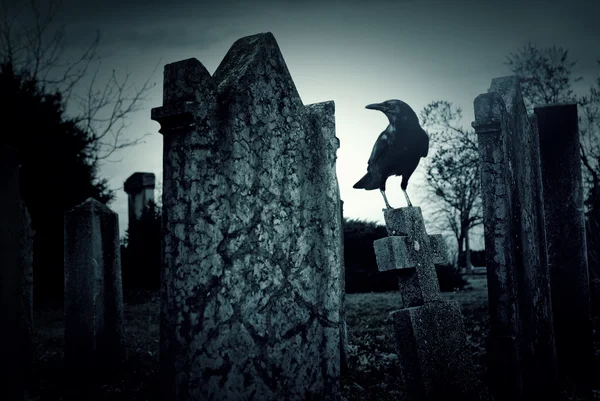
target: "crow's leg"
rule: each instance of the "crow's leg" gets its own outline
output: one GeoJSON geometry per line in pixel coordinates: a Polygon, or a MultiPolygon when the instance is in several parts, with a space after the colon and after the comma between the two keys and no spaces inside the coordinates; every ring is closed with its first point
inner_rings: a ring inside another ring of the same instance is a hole
{"type": "Polygon", "coordinates": [[[406,199],[408,206],[408,207],[412,207],[412,204],[405,189],[402,189],[406,199]]]}
{"type": "Polygon", "coordinates": [[[380,191],[384,199],[384,201],[386,205],[387,209],[393,209],[390,205],[388,201],[386,196],[385,191],[380,189],[380,191]]]}
{"type": "Polygon", "coordinates": [[[401,187],[402,190],[406,199],[408,206],[408,207],[412,207],[412,203],[411,202],[406,191],[408,183],[408,179],[412,173],[411,171],[410,174],[403,174],[402,178],[401,187]]]}

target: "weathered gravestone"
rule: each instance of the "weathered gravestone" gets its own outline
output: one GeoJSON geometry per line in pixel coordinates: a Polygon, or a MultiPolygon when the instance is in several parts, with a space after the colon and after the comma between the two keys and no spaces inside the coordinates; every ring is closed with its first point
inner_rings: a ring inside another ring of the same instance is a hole
{"type": "Polygon", "coordinates": [[[107,375],[117,368],[125,355],[123,316],[123,306],[118,215],[106,206],[94,199],[90,198],[64,214],[64,273],[65,353],[65,369],[75,383],[85,384],[96,378],[102,379],[102,375],[107,375]]]}
{"type": "Polygon", "coordinates": [[[26,380],[30,376],[34,349],[32,341],[33,319],[32,313],[33,283],[32,279],[33,259],[33,233],[31,229],[31,221],[25,204],[21,201],[19,185],[19,163],[16,150],[0,144],[0,226],[0,372],[0,400],[23,400],[26,380]]]}
{"type": "Polygon", "coordinates": [[[590,395],[592,378],[594,371],[594,351],[590,305],[590,289],[586,241],[583,190],[577,108],[577,103],[572,104],[550,105],[535,108],[540,142],[540,154],[544,199],[546,229],[554,327],[559,377],[567,388],[576,390],[580,396],[590,395]]]}
{"type": "Polygon", "coordinates": [[[472,124],[477,133],[480,158],[490,317],[490,332],[488,354],[488,372],[490,393],[497,400],[503,400],[556,399],[558,392],[554,333],[553,329],[545,228],[543,192],[539,156],[539,142],[535,118],[529,120],[522,97],[518,77],[494,78],[488,93],[480,95],[474,100],[475,120],[472,124]]]}
{"type": "Polygon", "coordinates": [[[330,101],[304,107],[273,35],[266,33],[242,38],[234,43],[212,77],[198,60],[190,59],[165,65],[163,107],[152,109],[152,118],[161,124],[160,132],[164,135],[163,181],[163,272],[161,288],[161,383],[163,400],[339,400],[341,308],[342,292],[340,199],[335,169],[336,151],[340,144],[335,135],[334,104],[330,101]]]}
{"type": "Polygon", "coordinates": [[[144,209],[150,201],[154,201],[155,177],[153,173],[136,172],[129,177],[124,183],[124,190],[128,196],[128,223],[130,227],[133,223],[141,218],[144,209]]]}
{"type": "Polygon", "coordinates": [[[384,218],[389,236],[375,241],[374,245],[379,271],[400,269],[399,288],[402,299],[403,309],[391,313],[399,359],[400,374],[406,400],[479,400],[477,380],[474,376],[471,358],[467,351],[465,330],[458,302],[447,302],[442,299],[434,265],[446,264],[445,244],[441,235],[427,235],[420,207],[408,207],[395,209],[384,209],[384,218]]]}

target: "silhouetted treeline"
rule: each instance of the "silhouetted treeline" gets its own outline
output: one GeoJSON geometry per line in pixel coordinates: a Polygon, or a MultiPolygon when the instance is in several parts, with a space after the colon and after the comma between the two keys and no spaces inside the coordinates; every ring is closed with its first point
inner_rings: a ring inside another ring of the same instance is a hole
{"type": "Polygon", "coordinates": [[[392,291],[398,289],[398,274],[394,271],[380,273],[377,268],[373,242],[387,236],[386,228],[373,222],[369,222],[353,219],[344,218],[344,251],[345,273],[345,284],[347,293],[367,292],[392,291]]]}
{"type": "Polygon", "coordinates": [[[30,211],[33,228],[35,232],[33,261],[34,267],[34,294],[36,301],[50,299],[61,300],[63,296],[63,212],[92,197],[106,204],[113,196],[105,181],[98,180],[96,163],[90,145],[93,139],[90,134],[77,127],[75,123],[64,115],[63,100],[60,93],[48,93],[33,79],[16,74],[10,64],[0,65],[0,94],[3,110],[3,121],[5,127],[0,135],[1,142],[17,150],[20,163],[20,195],[30,211]]]}

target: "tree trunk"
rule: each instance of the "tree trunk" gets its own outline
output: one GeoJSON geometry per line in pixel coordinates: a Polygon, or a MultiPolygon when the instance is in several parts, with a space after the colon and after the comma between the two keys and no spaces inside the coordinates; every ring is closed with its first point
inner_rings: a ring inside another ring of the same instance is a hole
{"type": "Polygon", "coordinates": [[[466,274],[471,276],[472,272],[472,266],[471,262],[470,253],[469,235],[468,228],[467,230],[466,228],[464,237],[465,241],[465,262],[466,274]]]}
{"type": "Polygon", "coordinates": [[[463,248],[464,240],[464,236],[462,232],[462,230],[457,239],[458,253],[457,267],[459,271],[461,270],[464,264],[464,259],[465,261],[464,254],[464,246],[463,248]]]}

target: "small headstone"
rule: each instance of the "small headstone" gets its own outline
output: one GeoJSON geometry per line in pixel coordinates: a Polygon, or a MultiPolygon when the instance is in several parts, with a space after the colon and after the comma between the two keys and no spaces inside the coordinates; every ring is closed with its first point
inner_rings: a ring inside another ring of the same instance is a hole
{"type": "Polygon", "coordinates": [[[406,400],[427,400],[431,401],[454,400],[479,400],[478,380],[473,377],[472,360],[467,351],[466,334],[459,306],[457,302],[445,302],[441,296],[435,268],[435,264],[445,264],[445,243],[440,235],[429,236],[425,229],[420,207],[408,207],[395,209],[384,209],[384,216],[387,230],[390,236],[375,241],[374,245],[379,271],[401,269],[402,273],[399,277],[399,289],[404,308],[391,314],[399,358],[400,378],[403,385],[403,392],[406,400]]]}
{"type": "Polygon", "coordinates": [[[475,120],[472,124],[477,133],[481,172],[486,258],[490,315],[490,332],[488,354],[489,387],[491,395],[498,401],[537,399],[555,400],[558,395],[555,345],[552,317],[544,215],[544,205],[539,156],[539,140],[535,123],[529,120],[520,90],[519,78],[515,77],[494,78],[488,92],[477,97],[474,102],[475,120]]]}
{"type": "Polygon", "coordinates": [[[163,276],[161,287],[161,385],[163,401],[194,400],[339,400],[342,317],[342,265],[340,203],[335,167],[336,153],[339,143],[335,135],[334,103],[330,101],[304,107],[273,35],[267,33],[245,37],[235,42],[212,77],[198,60],[190,59],[165,65],[163,107],[152,109],[152,118],[160,123],[164,137],[163,184],[163,276]]]}
{"type": "Polygon", "coordinates": [[[91,379],[108,375],[118,367],[125,355],[123,316],[123,306],[118,215],[106,206],[94,199],[90,198],[66,213],[64,217],[65,292],[64,296],[65,308],[65,369],[74,382],[87,383],[91,379]]]}
{"type": "Polygon", "coordinates": [[[577,104],[550,105],[534,108],[540,139],[540,151],[549,265],[552,300],[552,306],[559,376],[564,385],[575,389],[580,397],[591,395],[591,386],[594,370],[594,352],[590,300],[590,287],[587,254],[585,226],[584,204],[577,108],[577,104]]]}
{"type": "Polygon", "coordinates": [[[128,196],[128,208],[129,226],[131,226],[133,222],[140,219],[143,211],[150,201],[154,201],[155,177],[154,173],[136,172],[129,177],[124,183],[124,190],[128,196]]]}

